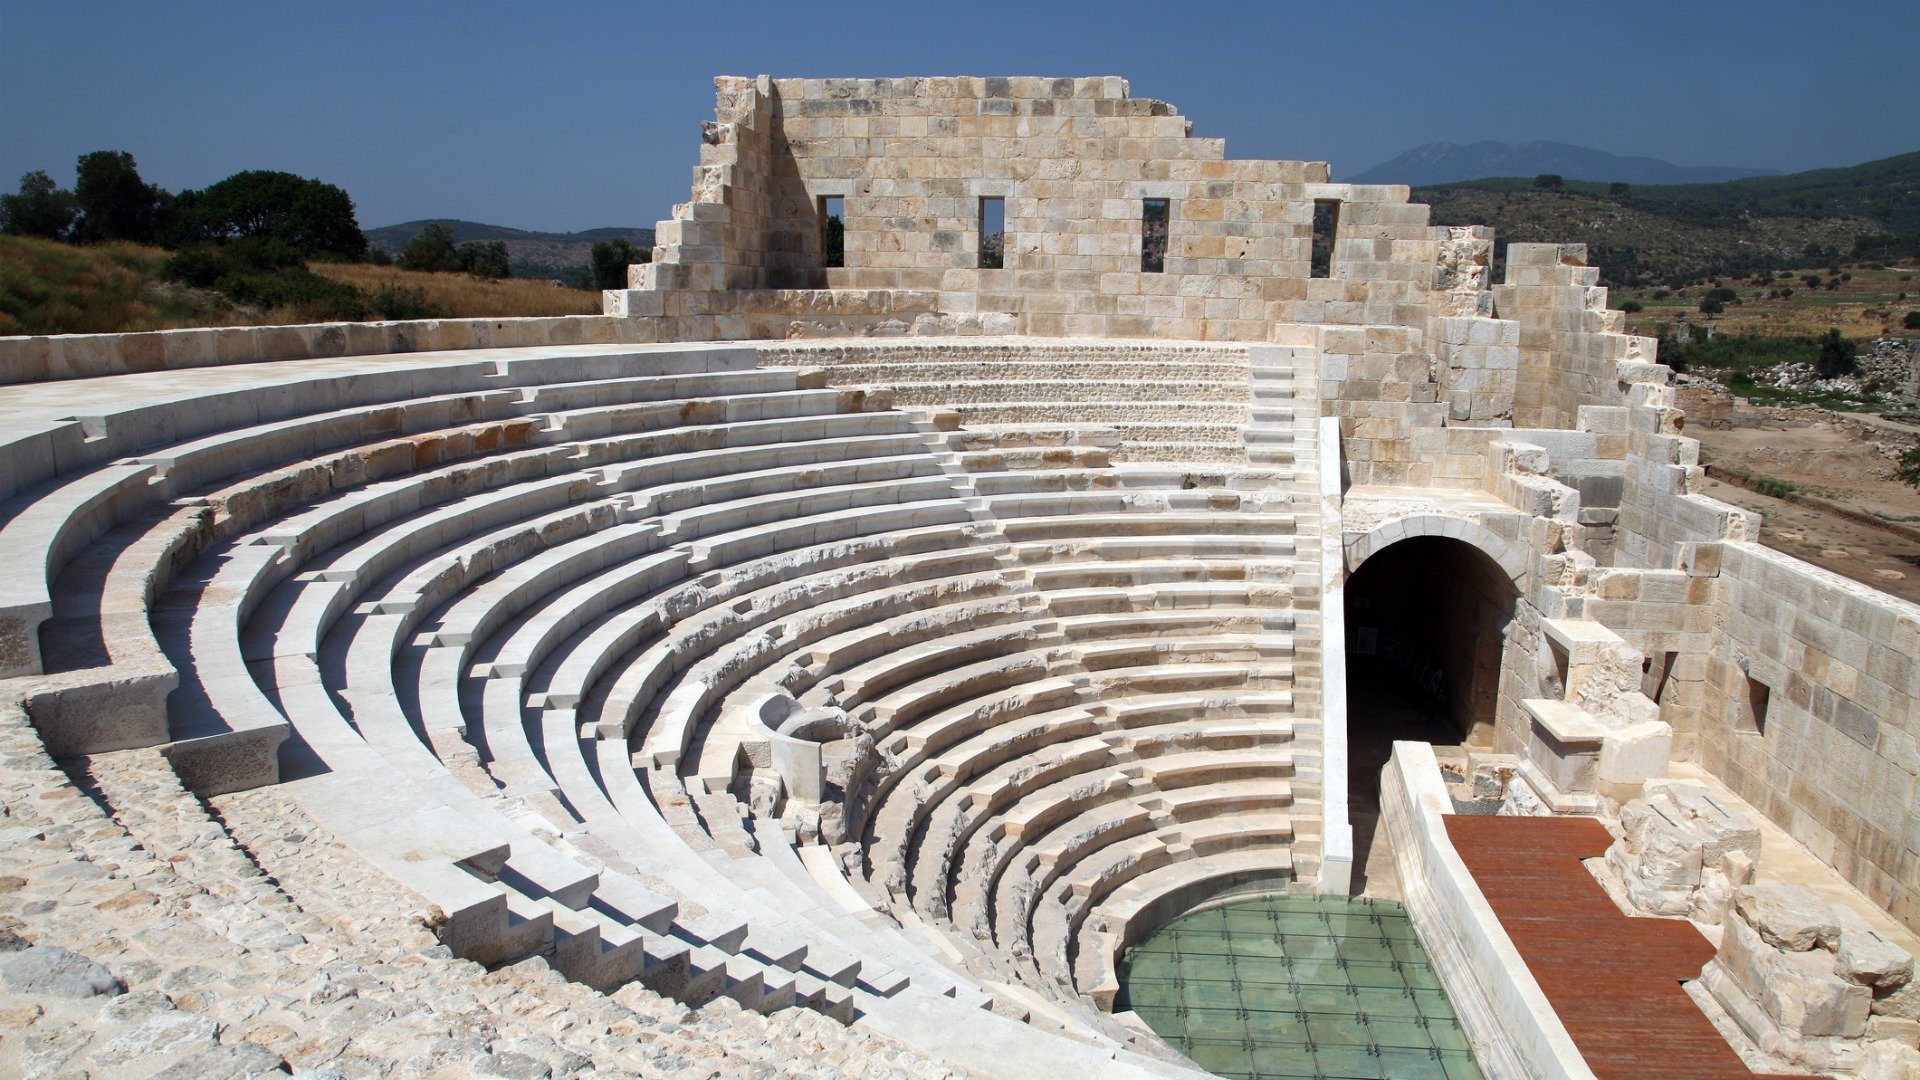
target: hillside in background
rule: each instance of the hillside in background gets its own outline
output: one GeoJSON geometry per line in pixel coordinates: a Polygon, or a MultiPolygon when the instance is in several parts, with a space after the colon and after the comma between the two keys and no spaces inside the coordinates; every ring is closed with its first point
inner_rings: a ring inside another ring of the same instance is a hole
{"type": "Polygon", "coordinates": [[[1711,183],[1749,177],[1776,175],[1774,170],[1709,166],[1682,166],[1649,157],[1627,157],[1589,148],[1548,141],[1536,140],[1519,143],[1480,141],[1465,146],[1443,141],[1422,145],[1348,179],[1352,183],[1430,185],[1487,177],[1532,176],[1548,173],[1579,180],[1644,184],[1711,183]]]}
{"type": "Polygon", "coordinates": [[[1434,224],[1495,226],[1499,241],[1585,243],[1608,284],[1680,283],[1693,278],[1859,260],[1899,260],[1920,257],[1920,153],[1911,153],[1854,166],[1707,184],[1628,185],[1567,181],[1560,190],[1541,190],[1532,178],[1497,178],[1415,188],[1412,198],[1432,206],[1434,224]]]}
{"type": "Polygon", "coordinates": [[[411,238],[431,224],[444,225],[452,231],[456,242],[483,241],[501,241],[506,244],[513,277],[563,278],[567,272],[588,266],[594,242],[624,238],[639,246],[652,248],[655,232],[649,228],[608,227],[569,233],[536,232],[454,219],[424,219],[367,230],[365,234],[371,246],[397,256],[411,238]]]}

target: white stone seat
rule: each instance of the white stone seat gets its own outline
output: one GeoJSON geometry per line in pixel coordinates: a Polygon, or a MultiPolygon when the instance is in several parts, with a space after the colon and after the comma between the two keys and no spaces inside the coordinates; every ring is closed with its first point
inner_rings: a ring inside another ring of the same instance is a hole
{"type": "MultiPolygon", "coordinates": [[[[638,491],[792,466],[809,466],[864,459],[895,458],[905,455],[927,456],[923,442],[915,435],[886,432],[881,434],[833,435],[755,443],[733,442],[653,456],[603,468],[603,481],[616,490],[638,491]]],[[[782,423],[779,428],[770,427],[768,421],[717,428],[721,434],[741,438],[763,435],[807,434],[798,424],[782,423]]],[[[671,500],[650,500],[678,510],[671,500]]]]}
{"type": "Polygon", "coordinates": [[[656,708],[643,743],[644,758],[656,769],[679,760],[693,742],[699,717],[740,682],[794,648],[802,648],[849,624],[863,625],[915,611],[975,600],[1001,601],[1004,611],[1023,611],[1033,603],[1031,596],[1008,595],[1004,579],[995,571],[912,582],[812,606],[786,619],[778,636],[758,634],[737,637],[683,667],[677,681],[656,708]]]}
{"type": "Polygon", "coordinates": [[[806,705],[831,705],[850,711],[907,683],[923,680],[937,673],[1008,653],[1039,650],[1065,644],[1065,638],[1057,634],[1050,619],[980,624],[971,614],[964,624],[972,628],[953,634],[951,620],[938,617],[949,613],[941,612],[919,617],[903,616],[874,627],[856,629],[816,643],[809,651],[809,663],[803,675],[797,675],[783,684],[806,705]]]}
{"type": "Polygon", "coordinates": [[[700,510],[714,510],[742,503],[749,519],[759,517],[754,500],[775,498],[782,495],[841,488],[851,490],[919,479],[937,478],[938,483],[928,486],[942,497],[951,493],[951,485],[931,456],[922,451],[886,457],[865,457],[841,461],[792,463],[759,470],[736,472],[649,488],[636,494],[632,505],[637,513],[663,516],[670,522],[700,510]]]}
{"type": "Polygon", "coordinates": [[[1042,526],[1040,537],[1028,539],[1015,536],[1021,529],[1008,530],[1015,557],[1025,564],[1109,561],[1130,562],[1157,559],[1185,559],[1215,561],[1246,560],[1292,560],[1296,555],[1293,535],[1264,535],[1226,536],[1195,534],[1148,535],[1142,536],[1093,530],[1083,535],[1052,526],[1042,526]]]}
{"type": "Polygon", "coordinates": [[[323,455],[326,451],[506,419],[521,413],[518,393],[510,388],[448,394],[306,414],[271,422],[226,430],[141,455],[139,461],[154,466],[157,483],[167,498],[176,497],[237,476],[251,475],[323,455]]]}
{"type": "Polygon", "coordinates": [[[1226,403],[1244,409],[1248,397],[1244,375],[1237,381],[1196,380],[1186,376],[1186,372],[1165,371],[1150,384],[1139,380],[1137,370],[1106,377],[1063,378],[1052,372],[1033,372],[1019,381],[974,378],[936,381],[910,380],[892,381],[881,384],[894,391],[900,406],[951,406],[958,401],[968,406],[1002,403],[1050,403],[1055,412],[1064,411],[1061,403],[1140,403],[1142,407],[1154,409],[1211,403],[1226,403]],[[1151,384],[1155,397],[1142,400],[1141,389],[1151,384]]]}
{"type": "MultiPolygon", "coordinates": [[[[1004,948],[1030,951],[1033,909],[1061,877],[1082,864],[1092,852],[1155,830],[1230,815],[1258,814],[1277,842],[1293,834],[1296,808],[1291,785],[1260,779],[1251,781],[1199,782],[1188,788],[1157,786],[1130,799],[1090,803],[1080,812],[1028,837],[1017,847],[1000,853],[991,848],[969,847],[967,865],[990,864],[991,876],[962,876],[956,896],[956,919],[970,916],[979,933],[988,933],[1004,948]]],[[[1139,792],[1141,784],[1131,780],[1127,787],[1139,792]]]]}
{"type": "MultiPolygon", "coordinates": [[[[791,519],[746,526],[691,542],[692,564],[700,572],[758,559],[782,551],[811,547],[859,536],[907,532],[931,526],[961,524],[974,520],[966,504],[959,499],[929,497],[917,501],[858,506],[791,519]]],[[[925,484],[912,494],[927,494],[933,489],[925,484]]]]}
{"type": "Polygon", "coordinates": [[[0,557],[11,570],[0,579],[0,638],[7,642],[0,654],[0,677],[42,673],[39,627],[53,615],[51,584],[77,553],[123,521],[145,510],[153,502],[150,487],[155,471],[151,465],[117,462],[21,495],[0,509],[0,557]]]}
{"type": "Polygon", "coordinates": [[[1098,999],[1108,974],[1097,962],[1083,967],[1077,958],[1091,950],[1096,956],[1107,948],[1116,928],[1131,924],[1135,916],[1156,902],[1230,873],[1254,873],[1267,891],[1284,886],[1294,873],[1285,825],[1266,824],[1258,814],[1231,816],[1179,826],[1130,841],[1133,850],[1117,857],[1114,847],[1075,867],[1073,873],[1055,884],[1053,894],[1035,906],[1032,950],[1044,975],[1098,999]]]}
{"type": "Polygon", "coordinates": [[[602,438],[617,434],[690,426],[825,415],[843,412],[843,397],[838,391],[803,389],[735,396],[710,396],[670,401],[646,401],[579,408],[554,414],[554,431],[568,441],[602,438]]]}
{"type": "Polygon", "coordinates": [[[1031,714],[1078,706],[1088,681],[1084,674],[1053,674],[1045,654],[1021,653],[955,669],[929,688],[920,690],[909,699],[912,707],[892,710],[888,715],[904,721],[897,727],[891,723],[870,727],[878,754],[855,762],[846,789],[846,818],[849,835],[859,835],[898,784],[917,771],[926,758],[983,730],[1009,724],[1031,714]]]}
{"type": "Polygon", "coordinates": [[[577,381],[537,383],[519,387],[513,392],[519,404],[543,412],[559,412],[609,406],[673,400],[689,400],[720,395],[745,395],[798,390],[797,373],[790,369],[749,369],[630,375],[577,381]]]}
{"type": "Polygon", "coordinates": [[[1229,888],[1241,881],[1270,888],[1292,878],[1295,870],[1283,849],[1241,849],[1223,841],[1220,846],[1193,844],[1194,857],[1155,868],[1114,891],[1094,916],[1082,922],[1072,969],[1072,983],[1102,1009],[1111,1009],[1119,989],[1116,965],[1120,952],[1153,926],[1212,889],[1229,888]]]}
{"type": "Polygon", "coordinates": [[[592,633],[581,647],[607,657],[615,648],[629,648],[655,632],[661,636],[621,663],[621,671],[585,702],[584,719],[602,734],[626,735],[641,718],[641,708],[658,697],[681,670],[720,644],[780,617],[838,597],[853,596],[885,585],[916,582],[926,575],[979,566],[968,556],[956,563],[946,546],[967,539],[963,529],[939,528],[880,534],[869,543],[835,542],[759,558],[670,591],[655,600],[623,612],[592,633]]]}
{"type": "MultiPolygon", "coordinates": [[[[1263,747],[1288,747],[1293,737],[1290,726],[1230,719],[1195,722],[1177,718],[1158,728],[1111,729],[1098,705],[1090,714],[1079,708],[1028,717],[1006,729],[996,729],[950,748],[922,771],[933,780],[906,800],[919,832],[938,839],[930,852],[912,850],[911,833],[894,816],[891,841],[903,862],[915,862],[918,891],[926,894],[937,875],[941,899],[954,881],[983,880],[981,875],[963,872],[952,856],[955,848],[966,848],[975,833],[995,820],[994,834],[1019,837],[1024,844],[1045,827],[1047,815],[1056,818],[1091,798],[1099,805],[1112,779],[1086,775],[1102,769],[1142,777],[1147,771],[1128,768],[1131,762],[1205,750],[1225,752],[1263,747]],[[1058,723],[1059,738],[1047,755],[1023,755],[1024,742],[1043,735],[1058,723]],[[1003,817],[1023,805],[1018,830],[1010,831],[1003,817]],[[1039,757],[1045,767],[1031,765],[1030,757],[1039,757]],[[1028,817],[1037,807],[1044,812],[1041,818],[1028,817]]],[[[1272,756],[1284,768],[1291,766],[1291,749],[1277,749],[1272,756]]],[[[894,810],[892,802],[876,816],[875,836],[886,831],[878,823],[894,810]]],[[[1162,769],[1168,779],[1180,779],[1183,773],[1162,769]]]]}

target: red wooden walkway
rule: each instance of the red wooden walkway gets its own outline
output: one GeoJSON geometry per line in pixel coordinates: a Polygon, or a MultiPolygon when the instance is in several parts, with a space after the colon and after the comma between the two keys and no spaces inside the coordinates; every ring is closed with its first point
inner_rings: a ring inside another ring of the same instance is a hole
{"type": "Polygon", "coordinates": [[[1697,976],[1716,950],[1690,923],[1680,919],[1636,918],[1624,914],[1579,860],[1603,855],[1613,838],[1592,818],[1450,815],[1444,819],[1452,842],[1588,1064],[1601,1080],[1649,1080],[1653,1078],[1752,1080],[1756,1078],[1680,986],[1697,976]]]}

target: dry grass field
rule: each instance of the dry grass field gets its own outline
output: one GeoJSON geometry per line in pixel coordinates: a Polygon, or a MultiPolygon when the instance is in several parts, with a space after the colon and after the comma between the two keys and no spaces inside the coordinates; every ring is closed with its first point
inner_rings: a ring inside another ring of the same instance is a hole
{"type": "Polygon", "coordinates": [[[311,272],[352,286],[371,295],[384,288],[418,289],[424,294],[425,305],[441,316],[453,318],[530,317],[599,314],[601,310],[599,293],[568,288],[545,281],[520,279],[484,280],[460,273],[419,272],[372,265],[315,262],[308,265],[311,272]]]}
{"type": "MultiPolygon", "coordinates": [[[[172,251],[122,242],[78,246],[36,238],[0,235],[0,335],[129,332],[215,326],[288,324],[351,316],[302,309],[243,304],[215,289],[190,287],[165,279],[165,268],[172,251]]],[[[487,318],[599,314],[600,294],[533,280],[484,281],[461,273],[421,273],[369,264],[310,263],[310,272],[359,291],[344,295],[361,318],[380,318],[376,295],[401,291],[409,309],[424,317],[487,318]]]]}
{"type": "Polygon", "coordinates": [[[1836,327],[1847,337],[1864,340],[1882,336],[1915,333],[1902,328],[1906,312],[1920,310],[1920,267],[1841,267],[1842,276],[1834,289],[1826,289],[1830,267],[1820,266],[1780,272],[1769,284],[1722,278],[1720,284],[1738,293],[1741,303],[1729,303],[1719,315],[1704,315],[1698,310],[1703,295],[1711,286],[1696,286],[1678,291],[1649,288],[1616,288],[1609,292],[1609,304],[1616,307],[1629,300],[1641,303],[1643,310],[1628,315],[1629,332],[1660,337],[1684,320],[1696,327],[1712,324],[1718,333],[1748,336],[1787,337],[1816,336],[1836,327]],[[1809,288],[1805,277],[1819,277],[1821,285],[1809,288]],[[1791,296],[1767,295],[1791,290],[1791,296]]]}

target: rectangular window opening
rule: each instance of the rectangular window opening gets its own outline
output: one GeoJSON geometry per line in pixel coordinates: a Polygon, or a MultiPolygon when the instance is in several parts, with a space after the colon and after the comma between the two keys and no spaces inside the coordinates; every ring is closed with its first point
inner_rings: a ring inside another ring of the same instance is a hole
{"type": "Polygon", "coordinates": [[[1677,652],[1667,651],[1656,656],[1647,656],[1643,661],[1643,678],[1642,691],[1646,696],[1657,704],[1661,702],[1671,682],[1673,666],[1677,658],[1677,652]]]}
{"type": "Polygon", "coordinates": [[[1771,689],[1764,683],[1748,675],[1746,679],[1746,694],[1737,723],[1737,730],[1747,733],[1764,735],[1771,689]]]}
{"type": "Polygon", "coordinates": [[[1170,200],[1163,198],[1143,199],[1142,226],[1141,271],[1145,273],[1164,273],[1170,221],[1170,200]]]}
{"type": "Polygon", "coordinates": [[[978,234],[979,238],[978,267],[984,269],[1003,269],[1005,265],[1005,199],[1001,197],[981,197],[978,201],[978,234]]]}
{"type": "Polygon", "coordinates": [[[1310,278],[1328,278],[1332,276],[1333,247],[1338,228],[1339,200],[1315,200],[1313,209],[1310,278]]]}
{"type": "Polygon", "coordinates": [[[844,229],[844,196],[823,196],[818,199],[817,214],[820,227],[820,248],[822,256],[822,266],[828,268],[841,268],[845,266],[844,229]]]}

